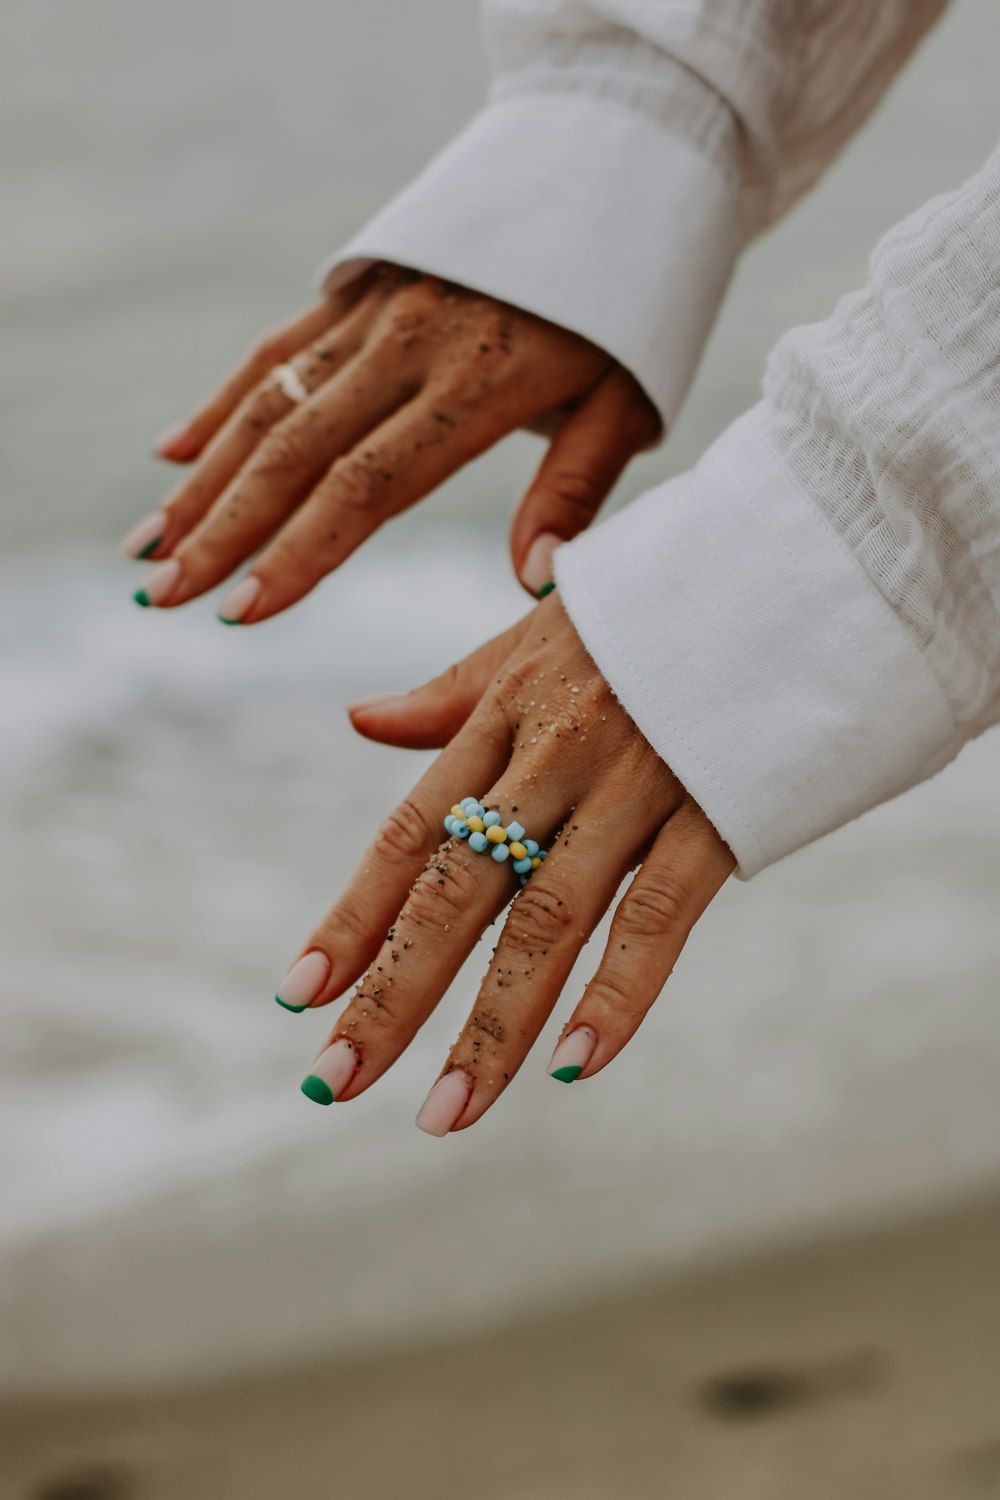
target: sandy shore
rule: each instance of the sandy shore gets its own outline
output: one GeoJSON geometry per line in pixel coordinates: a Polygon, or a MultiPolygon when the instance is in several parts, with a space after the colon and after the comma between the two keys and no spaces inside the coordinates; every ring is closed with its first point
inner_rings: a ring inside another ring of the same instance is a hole
{"type": "Polygon", "coordinates": [[[324,1494],[349,1495],[359,1500],[436,1500],[457,1494],[483,1500],[650,1500],[671,1494],[687,1500],[958,1500],[1000,1495],[1000,1202],[967,1205],[922,1221],[677,1277],[450,1343],[182,1391],[113,1399],[7,1406],[0,1422],[1,1500],[306,1500],[324,1494]]]}

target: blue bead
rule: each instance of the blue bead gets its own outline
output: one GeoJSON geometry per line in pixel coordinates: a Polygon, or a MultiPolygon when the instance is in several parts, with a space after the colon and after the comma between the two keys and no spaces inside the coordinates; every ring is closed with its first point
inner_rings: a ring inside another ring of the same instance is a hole
{"type": "Polygon", "coordinates": [[[547,859],[549,851],[545,850],[540,850],[538,855],[539,859],[543,861],[547,859]]]}
{"type": "Polygon", "coordinates": [[[485,810],[481,803],[472,798],[469,805],[466,810],[467,816],[473,816],[484,817],[485,810]]]}
{"type": "Polygon", "coordinates": [[[530,859],[538,855],[540,846],[534,840],[525,838],[521,840],[530,859]]]}
{"type": "Polygon", "coordinates": [[[482,852],[489,847],[489,842],[486,838],[484,833],[480,832],[472,832],[469,837],[469,843],[471,848],[477,852],[482,852]]]}
{"type": "Polygon", "coordinates": [[[529,857],[524,859],[515,861],[512,867],[520,876],[531,872],[532,866],[531,858],[529,857]]]}
{"type": "Polygon", "coordinates": [[[528,882],[529,876],[521,876],[519,879],[519,883],[521,887],[525,887],[528,882]]]}
{"type": "Polygon", "coordinates": [[[454,815],[449,814],[444,817],[443,823],[446,830],[450,835],[452,832],[452,826],[455,820],[454,815]]]}
{"type": "Polygon", "coordinates": [[[482,814],[485,827],[497,826],[501,821],[500,814],[496,811],[490,811],[482,814]]]}
{"type": "Polygon", "coordinates": [[[467,815],[471,815],[472,809],[476,804],[476,799],[472,797],[467,797],[462,799],[460,805],[466,813],[467,815]]]}
{"type": "Polygon", "coordinates": [[[525,831],[522,825],[516,821],[507,826],[506,831],[511,842],[522,841],[525,831]]]}
{"type": "Polygon", "coordinates": [[[469,837],[470,831],[465,820],[454,817],[452,831],[453,835],[461,839],[469,837]]]}
{"type": "Polygon", "coordinates": [[[492,857],[496,862],[505,862],[509,857],[509,848],[507,844],[494,844],[491,849],[492,857]]]}

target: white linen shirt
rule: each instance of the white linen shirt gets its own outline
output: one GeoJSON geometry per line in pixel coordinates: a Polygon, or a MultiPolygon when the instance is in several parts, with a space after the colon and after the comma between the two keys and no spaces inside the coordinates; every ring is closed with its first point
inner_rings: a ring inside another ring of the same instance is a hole
{"type": "MultiPolygon", "coordinates": [[[[744,877],[932,774],[1000,715],[1000,148],[977,176],[896,226],[875,248],[867,287],[843,300],[827,322],[790,331],[771,354],[761,402],[716,440],[693,471],[657,488],[555,554],[560,595],[581,637],[625,708],[731,846],[744,877]]],[[[325,267],[326,285],[337,285],[377,258],[443,276],[542,315],[597,342],[637,376],[669,427],[685,395],[739,251],[817,178],[946,4],[939,0],[565,0],[488,0],[484,10],[495,79],[487,109],[325,267]]]]}

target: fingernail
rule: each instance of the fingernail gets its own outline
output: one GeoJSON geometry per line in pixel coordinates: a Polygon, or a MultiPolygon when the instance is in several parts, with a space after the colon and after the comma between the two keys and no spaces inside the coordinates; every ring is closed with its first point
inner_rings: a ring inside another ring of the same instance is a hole
{"type": "Polygon", "coordinates": [[[313,1102],[323,1105],[330,1105],[349,1083],[354,1074],[357,1064],[357,1055],[349,1042],[342,1039],[335,1042],[321,1053],[314,1065],[313,1070],[302,1082],[301,1091],[313,1102]]]}
{"type": "Polygon", "coordinates": [[[225,625],[235,625],[241,623],[254,604],[261,590],[261,582],[257,577],[250,575],[242,580],[227,594],[218,610],[218,617],[225,625]]]}
{"type": "Polygon", "coordinates": [[[472,1083],[461,1069],[453,1069],[437,1082],[428,1095],[416,1118],[416,1124],[419,1129],[434,1136],[443,1137],[450,1131],[466,1108],[472,1089],[472,1083]]]}
{"type": "Polygon", "coordinates": [[[171,559],[161,564],[151,573],[144,586],[133,593],[133,600],[142,607],[157,606],[165,602],[173,593],[181,573],[181,564],[177,559],[171,559]]]}
{"type": "Polygon", "coordinates": [[[166,529],[167,517],[163,511],[157,510],[136,524],[125,536],[120,544],[123,554],[134,559],[144,559],[154,551],[162,539],[166,529]]]}
{"type": "Polygon", "coordinates": [[[550,532],[544,532],[538,536],[530,548],[521,572],[521,582],[532,592],[538,595],[544,586],[552,581],[552,556],[556,548],[562,544],[564,539],[550,532]]]}
{"type": "Polygon", "coordinates": [[[559,1042],[554,1051],[547,1070],[550,1076],[561,1082],[570,1083],[576,1080],[593,1055],[597,1042],[597,1033],[590,1026],[579,1026],[559,1042]]]}
{"type": "Polygon", "coordinates": [[[312,950],[296,961],[279,987],[275,997],[276,1002],[288,1011],[298,1013],[311,1005],[321,992],[329,978],[331,963],[326,954],[318,950],[312,950]]]}
{"type": "Polygon", "coordinates": [[[170,425],[157,436],[154,442],[154,451],[159,454],[168,454],[188,432],[188,423],[180,422],[170,425]]]}
{"type": "Polygon", "coordinates": [[[359,712],[363,712],[401,699],[406,696],[405,694],[391,693],[382,693],[369,696],[346,705],[346,710],[349,715],[359,712]]]}

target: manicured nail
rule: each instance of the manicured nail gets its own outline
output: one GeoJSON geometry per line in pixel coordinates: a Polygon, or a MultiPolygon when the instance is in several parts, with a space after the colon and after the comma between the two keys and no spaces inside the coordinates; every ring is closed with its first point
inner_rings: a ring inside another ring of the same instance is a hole
{"type": "Polygon", "coordinates": [[[590,1026],[579,1026],[559,1042],[553,1054],[548,1067],[548,1075],[563,1083],[571,1083],[577,1079],[593,1055],[597,1042],[597,1033],[590,1026]]]}
{"type": "Polygon", "coordinates": [[[166,529],[167,517],[163,511],[157,510],[146,517],[127,533],[120,545],[123,554],[134,559],[144,559],[154,551],[162,539],[166,529]]]}
{"type": "Polygon", "coordinates": [[[369,696],[346,705],[346,710],[349,715],[373,709],[398,700],[406,696],[405,694],[389,693],[382,693],[369,696]]]}
{"type": "Polygon", "coordinates": [[[321,1053],[314,1065],[313,1070],[302,1082],[301,1091],[313,1102],[323,1105],[330,1105],[349,1083],[354,1074],[357,1064],[357,1055],[349,1042],[342,1039],[335,1042],[321,1053]]]}
{"type": "Polygon", "coordinates": [[[261,590],[261,582],[257,577],[250,575],[239,582],[226,596],[218,610],[218,618],[226,625],[238,625],[250,611],[261,590]]]}
{"type": "Polygon", "coordinates": [[[555,549],[563,543],[563,538],[549,532],[539,534],[530,548],[520,575],[522,583],[532,592],[541,598],[541,592],[545,585],[552,582],[552,556],[555,549]]]}
{"type": "Polygon", "coordinates": [[[556,589],[556,585],[555,581],[549,581],[541,587],[538,593],[539,600],[543,599],[556,589]]]}
{"type": "Polygon", "coordinates": [[[275,994],[275,1001],[288,1011],[298,1013],[309,1007],[321,992],[329,978],[331,963],[326,954],[318,950],[313,950],[304,955],[293,965],[275,994]]]}
{"type": "Polygon", "coordinates": [[[472,1083],[461,1069],[453,1069],[438,1081],[430,1091],[416,1118],[416,1127],[433,1136],[443,1137],[451,1130],[466,1108],[472,1089],[472,1083]]]}
{"type": "Polygon", "coordinates": [[[157,606],[165,602],[173,593],[181,573],[181,564],[177,559],[171,559],[159,565],[150,575],[143,587],[136,590],[133,596],[134,601],[142,607],[157,606]]]}
{"type": "Polygon", "coordinates": [[[188,432],[188,423],[179,422],[170,425],[161,432],[154,441],[154,452],[164,456],[169,456],[174,449],[179,445],[188,432]]]}

